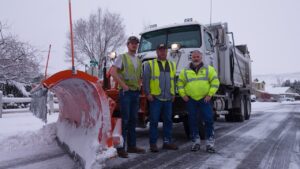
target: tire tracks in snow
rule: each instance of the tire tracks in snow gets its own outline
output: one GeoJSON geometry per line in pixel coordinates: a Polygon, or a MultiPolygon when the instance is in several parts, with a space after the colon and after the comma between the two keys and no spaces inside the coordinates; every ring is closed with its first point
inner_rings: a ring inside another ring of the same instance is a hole
{"type": "Polygon", "coordinates": [[[245,166],[252,166],[252,168],[277,169],[285,168],[289,168],[290,164],[293,163],[292,158],[296,158],[298,162],[298,167],[299,169],[300,161],[299,147],[300,141],[299,135],[300,131],[300,112],[295,112],[296,109],[294,107],[294,111],[291,115],[291,120],[285,128],[285,132],[280,134],[278,137],[274,136],[268,140],[268,142],[260,145],[255,148],[252,153],[248,155],[248,160],[243,162],[238,168],[245,168],[245,166]],[[268,151],[263,158],[262,154],[256,153],[254,151],[265,150],[268,149],[268,151]],[[254,162],[252,157],[259,158],[259,156],[262,160],[260,164],[254,162]]]}
{"type": "Polygon", "coordinates": [[[256,144],[260,143],[260,142],[264,137],[267,138],[272,135],[272,130],[276,130],[281,129],[285,122],[289,121],[289,116],[287,115],[279,118],[283,119],[272,126],[268,127],[267,126],[269,122],[275,122],[278,117],[270,117],[269,121],[265,121],[260,119],[248,126],[248,128],[243,128],[234,133],[230,133],[229,140],[227,136],[223,137],[225,139],[216,139],[216,148],[218,152],[217,154],[206,154],[201,158],[202,154],[191,156],[189,157],[193,157],[193,159],[189,158],[191,162],[192,161],[196,161],[193,163],[189,163],[183,167],[187,168],[234,168],[240,163],[256,144]],[[257,132],[262,130],[262,129],[266,128],[266,131],[262,133],[255,136],[257,132]]]}
{"type": "MultiPolygon", "coordinates": [[[[201,163],[208,159],[212,155],[205,153],[202,151],[195,153],[191,153],[189,148],[192,144],[188,141],[187,141],[179,146],[180,149],[176,151],[161,151],[158,153],[148,153],[144,155],[141,155],[135,158],[127,160],[128,161],[117,165],[108,165],[107,168],[141,168],[145,169],[150,168],[179,168],[183,167],[188,169],[187,164],[192,162],[197,161],[201,163]]],[[[220,128],[216,130],[216,147],[218,151],[225,147],[229,144],[237,139],[239,134],[246,132],[250,129],[254,127],[266,119],[271,114],[266,113],[262,115],[257,115],[255,114],[251,120],[243,123],[233,123],[233,125],[227,126],[224,128],[220,128]]]]}

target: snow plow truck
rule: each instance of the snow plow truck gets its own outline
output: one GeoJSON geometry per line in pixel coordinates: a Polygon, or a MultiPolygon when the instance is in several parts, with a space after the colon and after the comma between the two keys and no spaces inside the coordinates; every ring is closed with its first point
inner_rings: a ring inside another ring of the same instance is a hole
{"type": "MultiPolygon", "coordinates": [[[[102,155],[100,151],[122,143],[120,123],[120,112],[118,104],[118,85],[109,74],[108,67],[104,67],[103,78],[98,78],[81,71],[68,70],[57,73],[43,81],[32,93],[33,100],[31,109],[35,115],[45,120],[47,115],[46,104],[46,94],[49,90],[56,94],[59,101],[60,116],[59,116],[57,134],[59,142],[67,146],[70,152],[80,157],[85,168],[91,168],[97,160],[87,160],[90,159],[97,159],[97,156],[102,155]],[[83,149],[89,149],[90,153],[86,153],[83,149]],[[95,147],[99,149],[95,153],[95,147]],[[92,153],[94,158],[90,158],[92,153]]],[[[198,50],[203,53],[203,62],[214,67],[217,71],[220,82],[220,87],[217,93],[212,100],[213,109],[215,113],[215,118],[224,114],[226,121],[242,121],[250,119],[251,109],[251,100],[250,96],[251,84],[251,61],[249,52],[246,45],[235,45],[233,33],[228,31],[228,27],[227,23],[217,23],[206,25],[200,24],[189,19],[183,23],[160,27],[153,26],[149,29],[141,33],[140,43],[137,55],[144,62],[156,58],[156,46],[162,43],[168,44],[168,54],[167,58],[175,62],[177,66],[176,76],[191,60],[191,51],[198,50]]],[[[188,114],[185,109],[183,101],[177,93],[173,108],[173,123],[183,123],[187,137],[189,131],[187,121],[188,114]]],[[[143,92],[140,94],[140,107],[138,115],[139,126],[146,127],[149,116],[148,102],[143,92]]],[[[200,135],[204,138],[203,127],[200,125],[200,135]]]]}

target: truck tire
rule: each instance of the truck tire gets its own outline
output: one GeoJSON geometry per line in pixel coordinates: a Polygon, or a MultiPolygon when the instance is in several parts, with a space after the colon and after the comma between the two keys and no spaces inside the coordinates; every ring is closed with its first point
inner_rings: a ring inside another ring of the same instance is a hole
{"type": "Polygon", "coordinates": [[[246,111],[245,104],[246,106],[245,101],[245,97],[241,96],[243,97],[240,97],[240,107],[238,109],[238,113],[235,117],[235,121],[239,122],[243,122],[245,119],[246,115],[246,111]]]}
{"type": "Polygon", "coordinates": [[[234,120],[234,116],[230,113],[225,115],[225,120],[228,122],[233,122],[234,120]]]}
{"type": "Polygon", "coordinates": [[[245,99],[245,120],[249,120],[250,119],[251,111],[251,99],[250,98],[246,96],[245,99]]]}
{"type": "Polygon", "coordinates": [[[228,122],[243,122],[245,119],[245,101],[244,97],[238,97],[239,99],[239,107],[234,108],[230,109],[229,110],[229,114],[225,115],[225,120],[228,122]]]}
{"type": "MultiPolygon", "coordinates": [[[[190,133],[189,129],[188,116],[186,116],[185,118],[184,116],[183,123],[185,134],[188,140],[189,138],[190,140],[190,133]]],[[[205,140],[205,124],[203,122],[199,122],[199,135],[201,140],[205,140]]]]}

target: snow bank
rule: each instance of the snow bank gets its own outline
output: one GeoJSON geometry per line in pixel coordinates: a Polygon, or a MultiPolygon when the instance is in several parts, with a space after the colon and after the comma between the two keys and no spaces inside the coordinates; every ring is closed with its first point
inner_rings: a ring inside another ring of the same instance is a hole
{"type": "MultiPolygon", "coordinates": [[[[55,113],[48,116],[48,119],[50,123],[45,125],[41,120],[33,116],[31,112],[27,113],[15,114],[4,114],[2,119],[0,117],[0,160],[6,152],[17,152],[25,149],[27,150],[34,149],[37,147],[55,147],[56,143],[55,139],[58,134],[61,140],[62,139],[69,144],[69,146],[73,151],[76,150],[76,152],[82,156],[86,162],[86,166],[93,169],[95,168],[99,169],[104,167],[104,161],[111,157],[116,156],[116,152],[115,148],[107,148],[104,146],[99,144],[98,137],[99,128],[96,127],[87,129],[85,128],[77,128],[69,123],[63,122],[56,122],[59,114],[55,113]]],[[[7,157],[14,159],[15,155],[11,157],[7,157]]],[[[46,151],[45,149],[40,151],[46,151]]]]}
{"type": "Polygon", "coordinates": [[[49,115],[49,120],[50,124],[45,124],[39,119],[33,116],[31,112],[26,113],[4,114],[0,120],[0,151],[17,149],[20,147],[29,146],[33,146],[37,144],[47,144],[52,142],[55,135],[56,130],[54,122],[56,122],[59,114],[57,113],[49,115]]]}
{"type": "Polygon", "coordinates": [[[276,102],[252,102],[252,111],[263,111],[271,108],[275,108],[273,107],[281,104],[277,102],[276,102]]]}
{"type": "Polygon", "coordinates": [[[90,169],[98,169],[103,167],[104,165],[104,161],[109,158],[116,155],[116,151],[115,148],[106,148],[105,145],[99,144],[98,138],[99,128],[97,125],[91,128],[76,127],[76,126],[71,124],[67,121],[59,121],[61,122],[57,122],[57,135],[61,142],[62,142],[66,143],[72,152],[75,152],[83,159],[85,164],[85,168],[90,169]]]}
{"type": "Polygon", "coordinates": [[[51,124],[46,125],[41,129],[37,131],[33,132],[20,132],[17,134],[4,139],[0,142],[0,151],[10,151],[15,150],[20,148],[29,147],[40,145],[49,145],[54,143],[55,142],[56,132],[56,125],[55,123],[51,123],[51,124]]]}
{"type": "MultiPolygon", "coordinates": [[[[11,136],[17,135],[21,133],[31,132],[35,132],[39,130],[45,126],[45,123],[44,123],[39,119],[33,116],[31,112],[28,111],[27,113],[19,113],[7,114],[3,114],[3,118],[0,118],[0,142],[2,142],[2,140],[11,136]]],[[[48,116],[49,123],[52,123],[57,121],[59,113],[54,113],[48,116]]]]}
{"type": "Polygon", "coordinates": [[[296,101],[292,102],[288,101],[286,101],[279,103],[281,102],[252,102],[252,113],[258,112],[265,111],[273,109],[274,111],[274,107],[278,107],[278,109],[281,105],[292,104],[300,104],[300,101],[296,101]]]}

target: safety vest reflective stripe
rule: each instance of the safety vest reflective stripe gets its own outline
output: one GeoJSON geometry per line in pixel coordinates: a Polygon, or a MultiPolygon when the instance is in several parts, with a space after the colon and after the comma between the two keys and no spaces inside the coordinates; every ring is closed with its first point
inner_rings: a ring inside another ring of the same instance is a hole
{"type": "Polygon", "coordinates": [[[217,78],[219,77],[215,76],[209,81],[211,82],[216,79],[219,79],[217,78]]]}
{"type": "Polygon", "coordinates": [[[219,85],[211,85],[212,88],[219,88],[219,85]]]}
{"type": "Polygon", "coordinates": [[[189,82],[199,80],[206,80],[207,82],[208,78],[208,73],[209,73],[208,69],[209,71],[208,67],[204,67],[202,68],[206,69],[206,76],[204,77],[192,78],[188,78],[187,74],[187,70],[192,70],[189,68],[190,69],[185,69],[184,71],[184,75],[187,82],[189,82]]]}
{"type": "MultiPolygon", "coordinates": [[[[168,62],[171,63],[172,69],[173,73],[174,71],[174,65],[173,64],[175,63],[172,62],[168,62]]],[[[176,73],[176,72],[175,71],[175,73],[176,73]]]]}
{"type": "Polygon", "coordinates": [[[159,76],[151,76],[151,78],[152,80],[159,79],[159,76]]]}
{"type": "Polygon", "coordinates": [[[154,63],[154,59],[152,59],[152,66],[153,66],[152,70],[152,74],[151,79],[153,79],[154,80],[160,78],[157,76],[155,76],[154,63]]]}
{"type": "Polygon", "coordinates": [[[179,89],[184,89],[184,86],[179,86],[177,87],[179,91],[179,89]]]}
{"type": "Polygon", "coordinates": [[[207,81],[209,79],[205,77],[200,77],[198,78],[190,78],[186,81],[189,82],[200,80],[204,80],[207,81]]]}
{"type": "Polygon", "coordinates": [[[181,79],[178,79],[177,82],[181,82],[184,83],[185,81],[181,79]]]}
{"type": "Polygon", "coordinates": [[[129,78],[128,67],[129,67],[128,64],[125,53],[123,56],[124,66],[125,74],[124,75],[125,77],[123,78],[128,79],[129,78]]]}
{"type": "Polygon", "coordinates": [[[187,75],[187,69],[184,69],[184,75],[187,82],[189,82],[187,75]]]}

